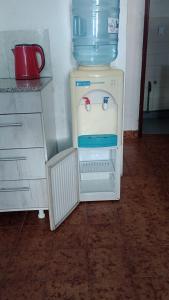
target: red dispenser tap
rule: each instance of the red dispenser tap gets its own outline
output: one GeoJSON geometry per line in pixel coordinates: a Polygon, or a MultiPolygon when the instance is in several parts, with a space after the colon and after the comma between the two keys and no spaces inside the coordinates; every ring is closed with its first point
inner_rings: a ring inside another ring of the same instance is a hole
{"type": "Polygon", "coordinates": [[[87,97],[83,97],[83,98],[85,101],[85,107],[87,111],[91,111],[91,102],[89,98],[87,97]]]}

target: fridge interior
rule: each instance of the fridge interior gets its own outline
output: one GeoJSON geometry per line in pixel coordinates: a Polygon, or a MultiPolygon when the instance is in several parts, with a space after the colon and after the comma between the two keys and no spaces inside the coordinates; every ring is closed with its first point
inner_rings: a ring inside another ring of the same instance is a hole
{"type": "Polygon", "coordinates": [[[116,169],[116,156],[117,148],[108,148],[92,149],[86,148],[88,149],[79,149],[78,153],[79,157],[79,162],[80,184],[80,194],[97,193],[115,193],[116,189],[116,175],[115,177],[116,169]]]}

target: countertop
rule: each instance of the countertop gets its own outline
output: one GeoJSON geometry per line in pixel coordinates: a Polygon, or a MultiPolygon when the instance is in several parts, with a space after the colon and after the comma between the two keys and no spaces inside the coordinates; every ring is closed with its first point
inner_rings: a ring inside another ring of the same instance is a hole
{"type": "Polygon", "coordinates": [[[43,78],[31,80],[17,80],[8,78],[6,79],[0,79],[0,93],[6,93],[25,92],[38,92],[42,90],[52,79],[51,77],[45,77],[47,78],[43,78]]]}

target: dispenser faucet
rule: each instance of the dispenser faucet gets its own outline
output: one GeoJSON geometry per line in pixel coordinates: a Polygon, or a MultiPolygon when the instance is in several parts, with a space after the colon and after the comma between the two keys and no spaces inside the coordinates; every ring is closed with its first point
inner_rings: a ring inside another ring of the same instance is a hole
{"type": "Polygon", "coordinates": [[[107,96],[103,98],[103,106],[102,104],[103,110],[107,110],[108,109],[108,105],[109,99],[111,97],[107,97],[107,96]]]}
{"type": "Polygon", "coordinates": [[[83,98],[85,101],[85,107],[87,111],[91,111],[91,100],[87,97],[83,97],[83,98]]]}

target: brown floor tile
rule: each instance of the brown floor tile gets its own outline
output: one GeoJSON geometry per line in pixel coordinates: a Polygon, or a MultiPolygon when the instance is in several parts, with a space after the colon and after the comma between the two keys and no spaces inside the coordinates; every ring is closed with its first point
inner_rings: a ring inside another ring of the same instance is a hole
{"type": "Polygon", "coordinates": [[[126,251],[126,259],[128,259],[128,266],[131,271],[132,275],[135,276],[142,278],[147,277],[163,277],[168,276],[169,272],[168,264],[166,260],[163,256],[162,253],[164,253],[164,249],[160,248],[157,244],[156,247],[151,247],[143,245],[138,246],[140,247],[129,247],[126,251]]]}
{"type": "Polygon", "coordinates": [[[130,279],[124,279],[120,277],[118,277],[108,281],[103,278],[100,280],[96,282],[90,282],[90,286],[89,290],[90,296],[90,300],[136,300],[137,298],[135,294],[135,292],[131,284],[130,279]]]}
{"type": "Polygon", "coordinates": [[[67,283],[74,282],[79,283],[87,280],[88,278],[88,270],[87,257],[87,253],[85,250],[79,249],[57,249],[59,250],[54,250],[50,256],[49,258],[48,256],[47,264],[48,268],[47,275],[48,280],[52,280],[55,278],[58,284],[59,283],[63,283],[63,285],[66,281],[67,283]]]}
{"type": "Polygon", "coordinates": [[[165,187],[163,184],[163,182],[159,177],[153,176],[150,177],[146,175],[147,176],[142,177],[140,176],[136,176],[134,179],[135,186],[138,192],[142,192],[144,198],[148,200],[146,201],[152,204],[153,204],[155,200],[155,203],[161,203],[161,196],[162,198],[165,191],[165,187]]]}
{"type": "MultiPolygon", "coordinates": [[[[146,204],[145,202],[144,207],[144,208],[142,212],[148,224],[152,225],[153,229],[154,227],[154,225],[161,224],[166,224],[168,227],[169,219],[168,217],[169,213],[169,209],[165,208],[162,204],[158,206],[156,205],[150,205],[150,203],[146,204]]],[[[154,230],[155,232],[155,229],[154,230]]]]}
{"type": "Polygon", "coordinates": [[[153,229],[154,229],[155,234],[157,241],[160,245],[169,245],[169,224],[163,223],[159,223],[155,224],[153,229]]]}
{"type": "Polygon", "coordinates": [[[39,219],[38,216],[38,211],[29,211],[29,213],[28,211],[24,222],[24,226],[34,226],[32,225],[43,227],[49,230],[50,226],[49,225],[49,215],[48,211],[45,211],[45,218],[43,219],[39,219]]]}
{"type": "Polygon", "coordinates": [[[126,245],[130,244],[137,245],[141,244],[150,245],[156,245],[157,243],[156,234],[154,229],[148,221],[144,214],[143,210],[140,207],[140,210],[135,213],[133,209],[129,209],[125,208],[125,209],[120,210],[119,215],[121,219],[121,229],[125,242],[126,245]]]}
{"type": "Polygon", "coordinates": [[[130,275],[126,267],[126,262],[123,254],[122,249],[110,249],[101,248],[97,249],[89,250],[88,259],[89,263],[88,264],[89,276],[90,280],[94,282],[103,279],[108,281],[112,280],[112,281],[116,278],[123,278],[124,280],[130,276],[130,275]]]}
{"type": "Polygon", "coordinates": [[[87,220],[88,224],[97,224],[101,225],[108,224],[112,224],[116,226],[118,226],[118,213],[119,201],[107,201],[105,202],[96,202],[92,203],[92,202],[87,204],[87,220]]]}
{"type": "Polygon", "coordinates": [[[48,261],[51,254],[46,251],[37,252],[31,253],[25,251],[25,252],[22,253],[18,255],[13,256],[11,260],[7,270],[5,276],[6,281],[13,281],[17,280],[20,281],[24,280],[29,280],[33,281],[34,280],[38,280],[42,281],[43,280],[47,280],[49,271],[48,273],[48,266],[47,261],[48,261]]]}
{"type": "Polygon", "coordinates": [[[84,249],[87,245],[87,229],[85,225],[81,225],[69,224],[66,222],[63,223],[57,230],[52,233],[52,243],[53,249],[84,249]]]}
{"type": "Polygon", "coordinates": [[[154,175],[154,171],[153,167],[150,163],[148,159],[146,160],[148,161],[140,161],[142,160],[135,161],[131,161],[129,165],[130,172],[131,176],[138,176],[142,177],[140,176],[145,176],[145,174],[149,176],[153,176],[154,175]]]}
{"type": "Polygon", "coordinates": [[[0,281],[4,279],[5,276],[8,269],[9,264],[11,257],[12,253],[10,252],[4,252],[6,253],[1,253],[0,256],[0,281]]]}
{"type": "Polygon", "coordinates": [[[154,171],[153,168],[153,166],[147,155],[147,150],[145,146],[144,145],[142,146],[139,145],[139,147],[132,147],[126,146],[124,149],[124,158],[127,162],[127,163],[129,170],[129,174],[132,176],[143,176],[146,174],[152,176],[154,171]]]}
{"type": "Polygon", "coordinates": [[[134,278],[133,282],[137,297],[136,298],[136,299],[141,300],[162,300],[159,298],[157,298],[157,292],[153,284],[152,278],[134,278]]]}
{"type": "Polygon", "coordinates": [[[5,213],[0,213],[0,227],[3,226],[9,226],[14,227],[21,228],[21,227],[23,224],[27,214],[27,212],[3,212],[5,213]]]}
{"type": "Polygon", "coordinates": [[[123,238],[121,235],[120,229],[118,226],[108,225],[88,225],[88,244],[87,242],[88,249],[95,248],[116,248],[123,247],[123,242],[124,244],[123,238]]]}
{"type": "Polygon", "coordinates": [[[126,192],[130,193],[131,191],[131,195],[134,191],[135,195],[137,195],[134,184],[134,181],[132,176],[122,176],[121,181],[121,194],[123,194],[123,192],[125,196],[125,191],[126,192]]]}
{"type": "Polygon", "coordinates": [[[44,226],[37,226],[31,225],[33,226],[24,226],[24,227],[21,233],[20,238],[18,242],[17,250],[19,253],[28,252],[33,252],[33,254],[36,250],[38,252],[45,251],[50,251],[51,247],[52,249],[52,244],[55,234],[48,229],[44,228],[44,226]]]}
{"type": "Polygon", "coordinates": [[[67,219],[66,222],[67,224],[82,225],[87,224],[87,203],[80,203],[80,204],[72,213],[67,219]]]}
{"type": "Polygon", "coordinates": [[[16,279],[16,281],[1,283],[0,292],[0,299],[3,300],[16,300],[14,299],[21,300],[44,300],[44,285],[43,281],[42,283],[34,281],[17,281],[16,279]]]}
{"type": "Polygon", "coordinates": [[[86,282],[79,283],[74,281],[74,282],[69,283],[67,282],[63,283],[59,283],[55,280],[51,281],[47,281],[45,285],[45,300],[89,300],[88,285],[88,283],[86,282]]]}
{"type": "Polygon", "coordinates": [[[148,277],[150,278],[138,278],[136,277],[132,279],[134,289],[135,289],[137,297],[136,299],[141,300],[168,300],[169,298],[169,281],[168,277],[166,278],[162,278],[158,277],[154,278],[148,277]]]}
{"type": "Polygon", "coordinates": [[[18,239],[19,239],[19,233],[18,229],[4,226],[0,228],[0,253],[3,252],[7,252],[11,251],[11,253],[13,252],[16,247],[18,239]]]}
{"type": "Polygon", "coordinates": [[[127,160],[124,158],[123,165],[123,176],[130,176],[130,174],[131,176],[130,171],[127,160]]]}
{"type": "Polygon", "coordinates": [[[135,187],[135,183],[134,182],[133,177],[129,176],[125,177],[124,175],[121,180],[121,191],[120,204],[123,208],[123,206],[132,208],[135,203],[141,203],[141,200],[142,194],[137,191],[135,187]]]}
{"type": "Polygon", "coordinates": [[[169,279],[168,277],[166,278],[162,278],[164,279],[158,278],[153,279],[153,285],[155,288],[157,296],[157,299],[164,300],[169,299],[169,279]]]}

